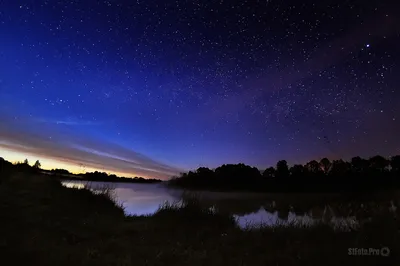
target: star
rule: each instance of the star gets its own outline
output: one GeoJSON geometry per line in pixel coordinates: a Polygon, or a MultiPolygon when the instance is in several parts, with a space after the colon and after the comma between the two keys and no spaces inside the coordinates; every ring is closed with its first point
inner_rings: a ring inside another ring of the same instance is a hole
{"type": "MultiPolygon", "coordinates": [[[[375,12],[371,5],[354,4],[351,9],[342,4],[326,6],[322,3],[299,3],[295,0],[281,1],[217,1],[160,1],[99,1],[95,4],[77,5],[76,1],[59,0],[55,1],[30,1],[29,5],[17,5],[11,1],[5,1],[0,16],[0,31],[6,42],[1,42],[0,119],[18,116],[18,121],[27,121],[26,125],[15,128],[35,145],[34,137],[52,133],[53,138],[72,145],[68,151],[74,149],[77,140],[100,140],[104,147],[118,145],[152,160],[169,162],[180,169],[191,169],[200,164],[212,168],[226,163],[243,162],[262,168],[270,166],[282,159],[299,163],[314,157],[327,156],[347,158],[354,155],[371,156],[377,149],[388,155],[396,152],[397,145],[379,146],[383,139],[395,144],[400,133],[398,123],[400,91],[396,86],[399,82],[400,53],[397,48],[398,38],[396,30],[387,20],[386,13],[375,12]],[[38,124],[37,120],[56,121],[75,121],[68,123],[38,124]],[[369,143],[360,148],[359,143],[369,143]],[[89,123],[96,116],[96,122],[89,123]]],[[[78,162],[88,157],[71,158],[65,153],[59,160],[78,162]]],[[[117,167],[127,162],[109,161],[111,167],[117,167]]],[[[48,154],[55,151],[43,148],[39,151],[48,154]]],[[[90,157],[91,162],[99,159],[90,157]]]]}

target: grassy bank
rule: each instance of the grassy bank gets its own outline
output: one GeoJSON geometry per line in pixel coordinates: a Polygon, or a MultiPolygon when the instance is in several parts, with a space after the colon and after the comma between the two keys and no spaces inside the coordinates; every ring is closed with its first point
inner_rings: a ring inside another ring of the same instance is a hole
{"type": "Polygon", "coordinates": [[[386,213],[363,225],[360,230],[349,232],[339,232],[323,224],[313,227],[279,226],[275,228],[264,228],[258,231],[242,230],[236,227],[234,221],[231,217],[204,209],[194,200],[189,202],[182,208],[172,205],[165,205],[154,215],[146,217],[125,217],[122,207],[110,200],[108,192],[95,195],[86,189],[69,189],[62,186],[59,181],[47,176],[22,173],[15,173],[7,178],[3,178],[0,187],[0,252],[2,265],[239,265],[398,265],[400,246],[399,221],[386,213]],[[370,248],[390,247],[391,253],[389,257],[373,256],[348,256],[348,248],[370,248]]]}

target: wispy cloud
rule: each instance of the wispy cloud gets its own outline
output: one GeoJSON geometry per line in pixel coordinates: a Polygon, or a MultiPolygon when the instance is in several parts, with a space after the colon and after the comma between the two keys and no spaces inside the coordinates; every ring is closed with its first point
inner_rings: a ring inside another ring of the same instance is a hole
{"type": "Polygon", "coordinates": [[[38,124],[36,120],[17,120],[0,115],[0,147],[23,153],[38,155],[54,160],[77,165],[83,165],[88,168],[105,169],[108,171],[130,173],[133,175],[166,179],[184,170],[164,164],[137,152],[110,142],[104,142],[90,138],[89,136],[80,136],[76,135],[72,132],[58,131],[51,124],[38,124]]]}
{"type": "Polygon", "coordinates": [[[40,118],[36,119],[37,122],[50,124],[54,124],[72,126],[94,126],[101,125],[102,123],[97,121],[85,120],[75,118],[67,117],[69,118],[55,119],[50,119],[40,118]]]}

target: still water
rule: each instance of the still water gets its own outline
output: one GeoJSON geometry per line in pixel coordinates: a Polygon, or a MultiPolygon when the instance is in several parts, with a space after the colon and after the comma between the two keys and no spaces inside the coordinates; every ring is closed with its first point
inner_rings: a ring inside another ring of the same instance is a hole
{"type": "MultiPolygon", "coordinates": [[[[333,197],[326,195],[321,196],[309,195],[269,195],[253,193],[196,192],[196,195],[205,206],[218,208],[221,211],[229,213],[235,217],[240,227],[257,227],[261,225],[266,225],[270,226],[279,225],[283,225],[295,222],[298,224],[309,225],[321,221],[330,223],[334,226],[338,226],[352,228],[357,227],[360,221],[370,218],[377,209],[388,208],[393,211],[396,211],[400,201],[395,201],[391,198],[381,203],[366,200],[361,202],[338,201],[333,197]]],[[[64,186],[72,188],[82,188],[86,185],[95,191],[105,187],[112,188],[117,201],[124,206],[126,215],[150,215],[157,211],[158,207],[166,202],[174,203],[181,200],[185,195],[182,190],[168,188],[163,183],[151,184],[121,183],[112,183],[77,181],[62,181],[64,186]]]]}

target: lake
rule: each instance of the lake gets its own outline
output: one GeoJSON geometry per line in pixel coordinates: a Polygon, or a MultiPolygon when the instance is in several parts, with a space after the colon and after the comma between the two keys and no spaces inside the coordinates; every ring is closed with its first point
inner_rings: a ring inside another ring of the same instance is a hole
{"type": "MultiPolygon", "coordinates": [[[[258,227],[262,225],[272,226],[289,224],[294,222],[305,225],[311,225],[316,222],[323,221],[342,228],[353,228],[358,226],[360,222],[367,220],[380,211],[388,209],[394,212],[399,211],[400,197],[398,193],[390,194],[386,193],[379,200],[366,198],[354,200],[344,199],[337,195],[319,194],[272,194],[225,192],[195,192],[196,196],[205,207],[214,208],[232,215],[236,218],[238,225],[243,228],[248,227],[258,227]]],[[[164,202],[179,202],[186,194],[183,190],[166,187],[164,183],[148,184],[95,182],[81,181],[62,181],[63,185],[70,188],[83,188],[86,184],[94,191],[107,187],[112,188],[118,203],[122,204],[127,215],[152,215],[164,202]]]]}

